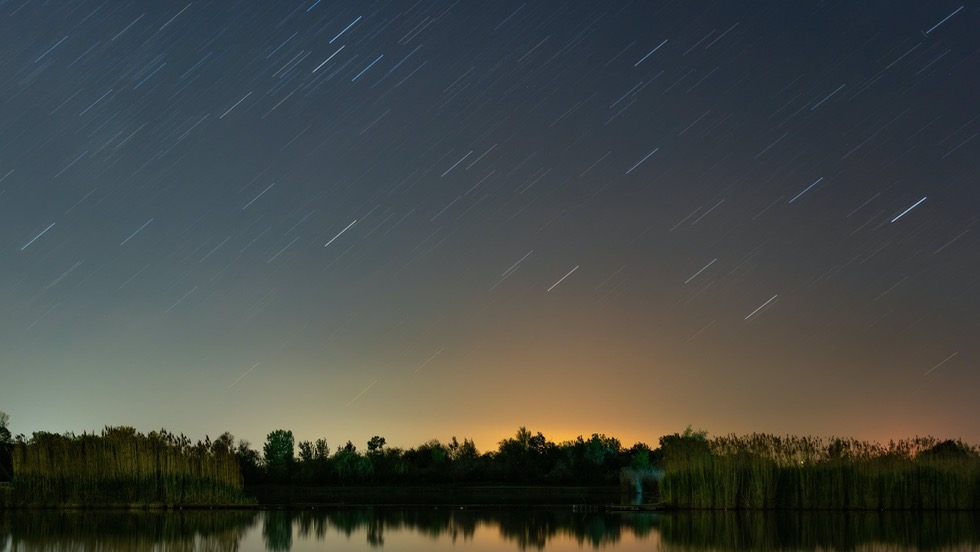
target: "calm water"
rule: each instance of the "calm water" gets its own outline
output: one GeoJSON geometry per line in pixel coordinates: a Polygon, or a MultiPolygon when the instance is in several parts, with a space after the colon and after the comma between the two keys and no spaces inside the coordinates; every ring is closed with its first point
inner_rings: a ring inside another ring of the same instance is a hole
{"type": "Polygon", "coordinates": [[[872,551],[877,550],[980,550],[980,513],[871,513],[743,514],[707,512],[676,514],[574,512],[570,510],[351,509],[339,511],[196,511],[161,513],[131,512],[0,512],[0,552],[53,550],[66,551],[96,550],[101,551],[201,551],[418,550],[510,551],[515,550],[663,550],[667,551],[742,550],[872,551]]]}

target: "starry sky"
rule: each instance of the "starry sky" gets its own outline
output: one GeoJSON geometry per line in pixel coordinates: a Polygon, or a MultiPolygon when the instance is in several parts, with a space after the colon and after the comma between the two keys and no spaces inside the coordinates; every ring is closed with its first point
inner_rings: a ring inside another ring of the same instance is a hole
{"type": "Polygon", "coordinates": [[[143,2],[14,0],[0,3],[0,409],[10,414],[13,433],[91,431],[113,424],[214,436],[226,430],[259,446],[274,428],[291,429],[299,440],[326,437],[332,447],[381,435],[397,447],[467,436],[485,451],[523,425],[556,441],[596,432],[647,443],[691,425],[717,435],[758,431],[880,440],[928,434],[980,442],[980,318],[980,5],[967,2],[412,1],[143,2]]]}

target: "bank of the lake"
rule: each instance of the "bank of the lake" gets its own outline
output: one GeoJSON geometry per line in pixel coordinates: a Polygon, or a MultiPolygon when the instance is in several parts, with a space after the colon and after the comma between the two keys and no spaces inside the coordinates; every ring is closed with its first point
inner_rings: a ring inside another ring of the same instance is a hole
{"type": "Polygon", "coordinates": [[[662,437],[656,450],[639,443],[625,450],[615,438],[599,435],[556,444],[523,428],[493,451],[479,453],[469,439],[444,445],[434,440],[412,449],[385,448],[385,439],[374,436],[363,453],[349,442],[332,453],[324,440],[299,442],[297,459],[291,432],[279,430],[270,433],[261,455],[246,442],[235,443],[230,434],[193,443],[186,437],[164,431],[142,434],[129,427],[107,428],[100,435],[35,433],[30,440],[19,439],[12,447],[13,486],[0,487],[0,507],[106,507],[147,508],[226,507],[251,504],[287,507],[315,505],[585,505],[607,509],[838,510],[980,510],[980,448],[959,441],[917,438],[882,445],[853,440],[755,434],[708,439],[705,432],[691,430],[662,437]]]}

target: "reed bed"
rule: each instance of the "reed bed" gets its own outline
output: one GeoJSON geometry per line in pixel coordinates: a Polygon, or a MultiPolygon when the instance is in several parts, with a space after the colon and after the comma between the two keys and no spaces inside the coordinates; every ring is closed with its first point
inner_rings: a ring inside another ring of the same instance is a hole
{"type": "Polygon", "coordinates": [[[766,434],[753,434],[746,436],[730,436],[686,443],[683,438],[663,447],[664,477],[660,484],[661,500],[667,506],[677,508],[740,509],[856,509],[879,510],[980,510],[980,450],[960,441],[940,441],[930,437],[909,439],[882,445],[849,439],[822,440],[810,437],[782,437],[766,434]]]}
{"type": "Polygon", "coordinates": [[[243,502],[243,482],[234,453],[225,442],[200,442],[192,445],[190,439],[163,431],[143,435],[128,427],[106,428],[101,434],[63,435],[48,433],[35,433],[29,441],[15,443],[13,452],[15,501],[20,504],[37,505],[156,505],[160,506],[226,504],[237,504],[243,502]]]}

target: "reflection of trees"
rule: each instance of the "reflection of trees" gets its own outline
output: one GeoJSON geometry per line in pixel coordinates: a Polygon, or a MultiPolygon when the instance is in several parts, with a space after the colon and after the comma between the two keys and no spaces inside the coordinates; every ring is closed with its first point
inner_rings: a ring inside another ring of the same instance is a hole
{"type": "Polygon", "coordinates": [[[323,539],[332,531],[349,538],[360,533],[372,547],[384,547],[385,534],[409,531],[423,534],[433,539],[472,539],[478,526],[498,529],[501,540],[511,542],[520,550],[542,550],[556,538],[573,540],[582,548],[598,549],[614,546],[628,535],[643,541],[659,532],[662,545],[673,550],[735,549],[744,550],[826,549],[848,550],[883,542],[900,548],[936,550],[969,543],[972,547],[980,543],[980,512],[740,512],[694,511],[661,514],[645,512],[610,513],[523,509],[510,510],[392,509],[377,508],[325,511],[305,511],[296,514],[301,534],[323,539]]]}
{"type": "Polygon", "coordinates": [[[648,536],[654,525],[655,514],[612,514],[543,510],[458,510],[421,508],[417,509],[382,509],[308,510],[295,513],[299,536],[324,540],[330,531],[348,538],[362,532],[371,547],[383,547],[385,532],[412,531],[434,539],[448,539],[455,543],[459,539],[467,541],[472,539],[478,526],[497,527],[503,540],[514,542],[519,549],[543,549],[552,538],[565,537],[575,540],[582,546],[587,545],[598,548],[619,542],[624,531],[630,531],[640,537],[648,536]]]}
{"type": "Polygon", "coordinates": [[[267,550],[278,552],[288,552],[292,547],[292,536],[293,512],[283,510],[265,511],[262,533],[267,550]]]}
{"type": "MultiPolygon", "coordinates": [[[[521,550],[529,548],[543,549],[549,540],[559,536],[569,537],[574,540],[581,546],[587,544],[597,548],[617,543],[621,540],[623,527],[630,527],[630,519],[620,515],[606,514],[597,512],[584,514],[566,511],[555,511],[529,512],[515,511],[503,513],[498,518],[501,535],[509,540],[515,541],[521,550]]],[[[642,517],[652,517],[648,514],[642,517]]]]}
{"type": "Polygon", "coordinates": [[[695,511],[660,514],[644,512],[608,513],[561,510],[481,510],[356,508],[339,510],[271,511],[266,512],[193,510],[160,512],[132,511],[125,512],[45,510],[0,510],[0,552],[30,552],[46,550],[138,550],[235,552],[258,519],[262,519],[262,534],[267,550],[288,551],[292,547],[294,525],[301,538],[324,541],[332,537],[363,538],[372,548],[383,548],[387,537],[399,533],[419,533],[434,540],[471,541],[478,527],[499,531],[499,541],[508,543],[520,550],[542,550],[557,539],[577,542],[580,548],[611,548],[629,535],[640,541],[659,533],[659,545],[669,551],[736,550],[850,550],[888,547],[899,550],[975,549],[980,545],[980,512],[741,512],[695,511]]]}
{"type": "Polygon", "coordinates": [[[369,524],[367,532],[367,540],[371,547],[376,548],[381,548],[384,544],[384,524],[379,521],[381,520],[375,520],[369,524]]]}
{"type": "Polygon", "coordinates": [[[449,510],[417,509],[386,510],[382,509],[343,509],[345,510],[322,511],[305,510],[297,513],[298,534],[306,538],[315,537],[322,540],[328,531],[332,530],[349,538],[355,533],[363,531],[367,533],[368,542],[374,546],[383,546],[385,531],[415,531],[433,538],[447,536],[454,541],[461,536],[465,539],[471,538],[475,531],[475,518],[453,515],[449,510]]]}
{"type": "Polygon", "coordinates": [[[9,521],[4,516],[0,516],[0,552],[6,552],[7,548],[7,542],[10,535],[9,521]]]}
{"type": "Polygon", "coordinates": [[[857,548],[885,544],[900,549],[937,550],[961,547],[965,544],[974,547],[980,544],[980,512],[935,511],[927,512],[871,511],[867,512],[823,511],[812,512],[790,511],[769,512],[755,511],[728,512],[712,511],[673,512],[660,518],[659,526],[664,549],[677,551],[715,549],[759,550],[812,549],[853,550],[857,548]]]}
{"type": "Polygon", "coordinates": [[[204,550],[219,552],[233,552],[238,550],[243,537],[255,521],[256,513],[252,511],[216,511],[210,510],[160,511],[134,511],[116,512],[71,510],[10,510],[0,513],[0,551],[6,542],[7,534],[11,535],[12,549],[25,552],[59,549],[64,550],[138,550],[161,549],[174,552],[204,550]]]}
{"type": "Polygon", "coordinates": [[[353,508],[336,510],[271,510],[267,512],[194,510],[159,512],[105,512],[50,510],[8,511],[0,514],[0,552],[9,533],[13,538],[13,549],[26,552],[55,549],[139,550],[156,548],[174,552],[201,550],[236,552],[243,537],[261,517],[262,536],[267,550],[286,552],[292,548],[294,525],[300,538],[325,541],[332,533],[349,538],[362,536],[373,548],[383,548],[386,534],[413,532],[435,539],[471,541],[480,526],[499,529],[501,540],[513,542],[520,550],[541,550],[555,537],[574,539],[581,546],[601,547],[618,542],[625,530],[644,536],[652,527],[654,514],[630,514],[626,515],[542,510],[482,510],[353,508]]]}

